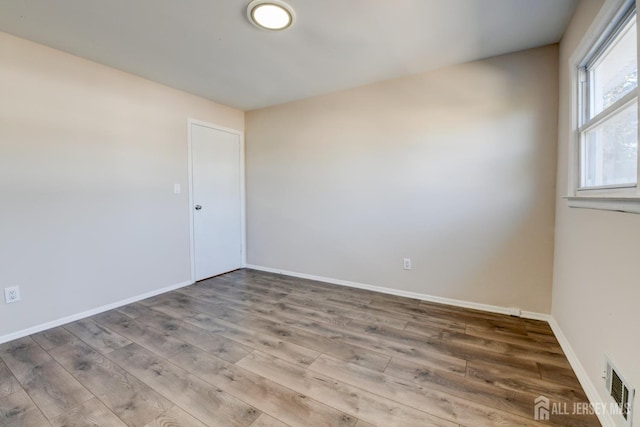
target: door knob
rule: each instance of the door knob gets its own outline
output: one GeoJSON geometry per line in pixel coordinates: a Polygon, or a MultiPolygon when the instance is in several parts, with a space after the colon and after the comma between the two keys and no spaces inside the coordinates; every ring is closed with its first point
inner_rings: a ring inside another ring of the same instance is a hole
{"type": "Polygon", "coordinates": [[[196,205],[195,208],[195,210],[201,210],[202,208],[202,206],[200,205],[196,205]]]}

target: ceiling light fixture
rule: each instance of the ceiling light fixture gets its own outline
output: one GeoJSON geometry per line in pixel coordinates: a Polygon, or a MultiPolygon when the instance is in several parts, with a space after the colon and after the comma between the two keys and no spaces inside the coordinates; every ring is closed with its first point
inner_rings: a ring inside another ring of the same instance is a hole
{"type": "Polygon", "coordinates": [[[254,0],[247,6],[247,15],[251,23],[257,27],[262,29],[273,30],[283,30],[291,26],[294,20],[294,13],[292,8],[284,2],[279,0],[254,0]]]}

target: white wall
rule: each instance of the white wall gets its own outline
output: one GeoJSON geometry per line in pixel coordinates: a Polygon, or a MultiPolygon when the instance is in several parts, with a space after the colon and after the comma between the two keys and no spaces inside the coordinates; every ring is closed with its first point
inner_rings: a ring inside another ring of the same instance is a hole
{"type": "Polygon", "coordinates": [[[248,264],[449,298],[549,313],[551,292],[557,125],[557,46],[548,46],[251,112],[246,117],[247,206],[248,214],[248,264]],[[414,270],[404,272],[401,259],[412,257],[414,270]]]}
{"type": "Polygon", "coordinates": [[[10,305],[0,304],[0,337],[37,325],[165,287],[190,280],[187,161],[187,118],[191,117],[240,130],[244,128],[244,113],[131,75],[0,32],[0,289],[12,285],[21,285],[23,302],[10,305]],[[174,183],[182,184],[183,194],[173,194],[174,183]]]}
{"type": "Polygon", "coordinates": [[[571,91],[569,59],[578,45],[603,4],[602,0],[582,0],[562,41],[560,51],[560,97],[557,206],[556,215],[555,263],[553,286],[553,302],[552,313],[588,375],[600,394],[603,402],[607,401],[602,376],[604,365],[604,352],[609,353],[617,362],[621,371],[636,388],[640,388],[640,337],[638,331],[640,324],[640,216],[633,214],[569,208],[562,196],[567,195],[568,164],[571,104],[571,91]]]}

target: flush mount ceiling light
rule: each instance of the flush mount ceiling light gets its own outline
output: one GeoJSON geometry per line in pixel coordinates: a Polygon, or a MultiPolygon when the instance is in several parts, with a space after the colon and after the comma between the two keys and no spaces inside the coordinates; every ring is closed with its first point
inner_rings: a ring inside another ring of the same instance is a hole
{"type": "Polygon", "coordinates": [[[254,0],[247,6],[247,15],[251,23],[257,27],[262,29],[273,30],[283,30],[291,26],[294,20],[294,13],[291,7],[282,1],[278,0],[254,0]]]}

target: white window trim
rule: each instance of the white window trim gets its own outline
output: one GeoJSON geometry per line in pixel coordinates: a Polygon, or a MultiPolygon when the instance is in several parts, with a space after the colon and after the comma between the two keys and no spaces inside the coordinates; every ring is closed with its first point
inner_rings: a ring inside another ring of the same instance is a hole
{"type": "MultiPolygon", "coordinates": [[[[583,60],[605,31],[622,6],[628,4],[628,0],[607,0],[601,9],[587,32],[570,58],[569,63],[571,75],[571,124],[568,137],[569,141],[568,147],[569,151],[568,184],[566,199],[569,207],[636,213],[640,215],[640,189],[637,185],[624,188],[605,188],[607,187],[583,189],[579,188],[580,180],[580,169],[579,146],[580,142],[579,129],[579,112],[577,106],[580,100],[579,85],[580,77],[579,68],[583,60]]],[[[638,171],[640,170],[640,157],[638,171]]]]}

